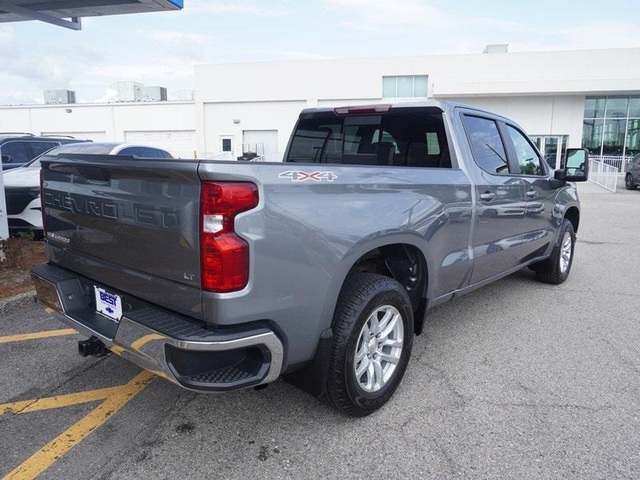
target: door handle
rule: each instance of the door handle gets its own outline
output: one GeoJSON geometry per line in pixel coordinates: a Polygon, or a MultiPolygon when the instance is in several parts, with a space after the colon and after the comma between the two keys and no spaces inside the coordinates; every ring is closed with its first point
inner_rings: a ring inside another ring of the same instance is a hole
{"type": "Polygon", "coordinates": [[[535,190],[528,190],[526,194],[528,198],[534,198],[538,196],[538,192],[535,190]]]}
{"type": "Polygon", "coordinates": [[[496,196],[496,194],[492,192],[486,192],[480,195],[480,199],[484,201],[489,201],[493,200],[496,196]]]}

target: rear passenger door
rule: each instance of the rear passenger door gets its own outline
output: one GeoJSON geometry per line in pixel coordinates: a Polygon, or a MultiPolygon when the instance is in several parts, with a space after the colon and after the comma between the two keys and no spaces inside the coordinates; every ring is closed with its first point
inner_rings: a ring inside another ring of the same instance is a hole
{"type": "Polygon", "coordinates": [[[522,235],[523,222],[526,212],[526,200],[524,182],[520,177],[518,168],[509,157],[509,140],[501,120],[472,110],[462,110],[462,120],[475,167],[471,164],[469,173],[475,182],[476,216],[472,237],[472,245],[474,256],[474,264],[471,279],[471,285],[516,267],[526,253],[522,235]]]}

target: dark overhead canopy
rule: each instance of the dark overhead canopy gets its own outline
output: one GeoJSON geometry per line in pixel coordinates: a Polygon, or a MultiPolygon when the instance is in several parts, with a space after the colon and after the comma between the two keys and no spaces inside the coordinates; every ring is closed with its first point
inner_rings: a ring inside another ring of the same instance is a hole
{"type": "Polygon", "coordinates": [[[80,30],[81,26],[80,17],[138,13],[161,11],[176,10],[183,8],[183,0],[0,0],[0,22],[11,22],[31,20],[38,20],[76,30],[80,30]]]}

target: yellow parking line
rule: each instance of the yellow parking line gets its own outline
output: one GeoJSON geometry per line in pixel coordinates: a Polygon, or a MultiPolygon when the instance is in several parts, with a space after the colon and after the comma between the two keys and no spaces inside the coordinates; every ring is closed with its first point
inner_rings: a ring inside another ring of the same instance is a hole
{"type": "Polygon", "coordinates": [[[60,408],[105,399],[112,395],[118,394],[123,387],[121,386],[107,388],[77,393],[68,394],[52,397],[0,404],[0,415],[11,413],[18,414],[29,413],[42,410],[60,408]]]}
{"type": "Polygon", "coordinates": [[[73,329],[69,328],[70,329],[64,329],[45,331],[34,333],[13,335],[7,336],[0,336],[0,344],[4,343],[19,342],[21,341],[38,339],[55,337],[60,336],[72,335],[77,333],[77,331],[73,329]]]}
{"type": "Polygon", "coordinates": [[[146,344],[154,340],[160,339],[164,339],[167,337],[164,335],[155,333],[153,334],[149,334],[142,337],[132,343],[131,346],[132,349],[138,350],[144,346],[146,344]]]}
{"type": "MultiPolygon", "coordinates": [[[[7,475],[4,480],[15,479],[34,478],[51,466],[54,462],[82,440],[90,433],[101,425],[126,404],[130,400],[147,386],[154,377],[154,373],[143,371],[125,385],[115,388],[116,393],[109,397],[82,419],[46,445],[7,475]]],[[[102,389],[103,392],[112,389],[102,389]]]]}

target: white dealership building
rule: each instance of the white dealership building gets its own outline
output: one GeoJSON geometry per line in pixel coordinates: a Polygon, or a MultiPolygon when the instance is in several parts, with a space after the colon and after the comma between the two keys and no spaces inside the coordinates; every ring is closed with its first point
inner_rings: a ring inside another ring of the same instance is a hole
{"type": "Polygon", "coordinates": [[[0,131],[27,131],[39,134],[63,134],[92,139],[143,142],[168,148],[181,157],[211,157],[226,152],[227,158],[234,158],[246,151],[269,154],[283,151],[298,114],[304,108],[431,99],[457,101],[488,108],[518,121],[533,138],[550,162],[559,157],[565,147],[588,147],[592,154],[623,158],[640,152],[640,48],[530,52],[508,52],[508,45],[489,45],[483,53],[379,58],[367,58],[201,65],[195,67],[195,101],[127,102],[91,104],[0,106],[0,131]]]}

